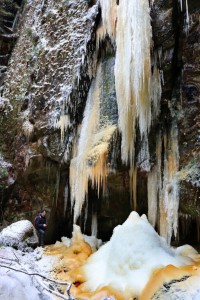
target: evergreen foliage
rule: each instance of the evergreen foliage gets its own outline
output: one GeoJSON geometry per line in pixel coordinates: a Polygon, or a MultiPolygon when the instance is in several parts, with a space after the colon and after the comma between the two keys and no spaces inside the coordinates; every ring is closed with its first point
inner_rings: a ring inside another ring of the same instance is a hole
{"type": "Polygon", "coordinates": [[[7,28],[9,28],[9,21],[11,21],[12,23],[15,14],[19,7],[16,1],[14,0],[1,0],[0,5],[0,32],[3,33],[7,31],[7,28]]]}

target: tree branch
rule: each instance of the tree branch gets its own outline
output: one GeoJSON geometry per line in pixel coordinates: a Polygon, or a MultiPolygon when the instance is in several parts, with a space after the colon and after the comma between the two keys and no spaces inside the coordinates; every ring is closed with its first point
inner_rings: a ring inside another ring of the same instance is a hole
{"type": "Polygon", "coordinates": [[[33,273],[29,273],[25,271],[17,269],[14,268],[9,266],[5,266],[0,264],[0,267],[8,268],[9,269],[19,272],[26,274],[30,276],[38,276],[44,279],[52,282],[58,284],[63,285],[67,285],[71,286],[71,283],[67,282],[64,282],[51,279],[45,276],[35,272],[33,273]]]}
{"type": "Polygon", "coordinates": [[[37,280],[38,283],[46,290],[50,293],[55,295],[56,296],[61,298],[65,300],[68,300],[73,298],[68,297],[70,298],[65,297],[64,295],[49,288],[40,280],[37,280]]]}
{"type": "MultiPolygon", "coordinates": [[[[46,290],[50,293],[51,293],[65,300],[75,300],[71,295],[70,291],[72,284],[73,283],[59,281],[51,279],[45,276],[38,273],[31,273],[8,266],[5,266],[0,264],[0,268],[1,267],[13,270],[14,271],[23,273],[30,276],[38,276],[44,279],[54,283],[57,284],[62,285],[66,285],[68,286],[66,290],[67,294],[68,294],[68,298],[62,294],[51,289],[46,286],[42,281],[38,279],[37,282],[46,290]]],[[[10,260],[12,260],[11,258],[10,260]]]]}
{"type": "Polygon", "coordinates": [[[13,261],[17,262],[18,260],[17,259],[13,259],[0,256],[0,259],[6,260],[13,261]]]}

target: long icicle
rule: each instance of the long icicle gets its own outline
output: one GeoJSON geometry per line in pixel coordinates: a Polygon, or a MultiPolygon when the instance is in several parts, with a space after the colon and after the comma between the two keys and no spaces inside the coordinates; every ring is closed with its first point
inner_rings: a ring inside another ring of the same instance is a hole
{"type": "Polygon", "coordinates": [[[165,237],[168,243],[170,244],[173,232],[176,238],[178,223],[178,218],[179,196],[179,180],[178,176],[179,162],[178,139],[178,132],[176,124],[172,124],[169,134],[165,134],[164,139],[164,152],[165,150],[164,159],[163,182],[162,190],[160,196],[160,234],[165,237]]]}
{"type": "Polygon", "coordinates": [[[102,68],[102,64],[100,63],[97,69],[97,73],[96,77],[93,81],[89,92],[80,133],[80,137],[77,144],[77,149],[72,160],[70,166],[70,177],[71,199],[72,208],[74,205],[74,222],[76,222],[81,212],[83,204],[88,194],[88,182],[90,181],[93,188],[96,188],[99,195],[101,187],[104,192],[106,185],[106,180],[109,170],[107,163],[107,156],[109,143],[116,129],[116,125],[115,125],[105,117],[100,116],[100,110],[102,94],[102,75],[103,77],[102,68]]]}
{"type": "Polygon", "coordinates": [[[134,147],[136,124],[138,120],[138,123],[141,137],[146,136],[151,124],[151,111],[150,90],[151,68],[150,52],[152,31],[151,30],[149,8],[149,2],[146,0],[139,1],[135,0],[130,1],[122,0],[119,3],[116,34],[116,46],[115,81],[118,106],[119,116],[119,129],[122,134],[122,160],[126,163],[130,162],[132,164],[135,154],[134,147]]]}

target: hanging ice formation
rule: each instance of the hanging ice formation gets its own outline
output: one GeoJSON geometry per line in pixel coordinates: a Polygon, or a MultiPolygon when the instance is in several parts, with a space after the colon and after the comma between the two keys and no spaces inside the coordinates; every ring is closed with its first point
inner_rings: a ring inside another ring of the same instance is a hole
{"type": "Polygon", "coordinates": [[[160,234],[165,237],[169,244],[171,240],[173,231],[176,237],[177,232],[178,220],[179,195],[179,187],[178,170],[179,166],[178,137],[178,132],[176,124],[172,124],[171,128],[169,133],[164,136],[164,154],[165,152],[164,161],[164,169],[163,174],[162,189],[160,193],[160,234]]]}
{"type": "MultiPolygon", "coordinates": [[[[189,19],[188,4],[188,0],[186,0],[184,1],[185,3],[185,12],[186,16],[185,20],[186,24],[185,23],[186,27],[186,31],[188,32],[189,28],[189,19]]],[[[183,0],[179,0],[181,11],[183,11],[183,4],[183,0]]]]}
{"type": "Polygon", "coordinates": [[[98,67],[96,77],[92,82],[89,92],[80,133],[80,137],[74,151],[74,157],[71,161],[70,170],[70,178],[71,196],[72,208],[74,204],[74,223],[80,215],[83,204],[88,193],[88,183],[91,181],[92,186],[97,188],[99,195],[100,187],[102,187],[104,191],[105,189],[106,178],[108,173],[107,156],[109,143],[116,129],[116,126],[113,120],[107,116],[105,111],[102,111],[104,103],[102,103],[104,95],[103,86],[103,67],[101,62],[98,67]]]}
{"type": "Polygon", "coordinates": [[[179,165],[178,136],[177,125],[173,123],[169,132],[165,133],[162,141],[160,132],[157,137],[156,152],[156,164],[148,175],[148,218],[151,223],[154,227],[157,221],[159,227],[160,235],[166,238],[167,242],[170,243],[173,232],[176,237],[177,232],[178,222],[179,192],[179,184],[178,171],[179,165]],[[164,145],[164,163],[163,170],[161,170],[162,148],[162,142],[164,145]],[[157,215],[159,215],[159,220],[157,220],[157,215]],[[160,212],[157,214],[158,210],[160,212]]]}
{"type": "MultiPolygon", "coordinates": [[[[110,36],[112,42],[116,44],[115,75],[115,84],[118,108],[118,126],[122,136],[122,143],[121,147],[122,161],[127,164],[130,163],[131,169],[130,174],[134,175],[131,181],[137,182],[137,171],[134,165],[135,155],[135,150],[136,126],[139,125],[140,134],[140,138],[142,142],[141,150],[138,159],[139,166],[147,171],[150,171],[149,158],[148,134],[151,124],[152,116],[157,117],[159,111],[160,79],[160,75],[155,62],[153,74],[151,78],[151,61],[150,52],[152,35],[151,30],[149,8],[148,0],[134,1],[121,0],[118,6],[115,0],[100,0],[102,15],[102,24],[97,31],[97,49],[99,45],[99,40],[104,39],[106,35],[110,36]],[[154,109],[151,113],[151,104],[154,109]],[[153,89],[150,88],[152,83],[153,89]],[[146,163],[140,163],[142,161],[146,163]]],[[[96,78],[93,82],[88,97],[83,123],[75,157],[71,164],[70,178],[72,206],[75,202],[75,221],[80,213],[87,192],[88,178],[92,179],[93,184],[96,182],[98,189],[104,177],[106,169],[98,168],[98,178],[90,173],[92,168],[86,168],[87,163],[86,158],[88,154],[88,147],[91,147],[91,141],[88,140],[94,133],[97,127],[99,116],[95,107],[98,101],[99,95],[98,79],[100,70],[98,69],[96,78]],[[85,175],[85,169],[90,170],[89,174],[82,176],[82,170],[85,175]],[[76,166],[79,166],[76,173],[76,166]],[[93,113],[89,113],[90,109],[93,113]]],[[[134,200],[136,207],[136,194],[135,187],[132,191],[134,200]]],[[[135,185],[131,185],[131,189],[135,185]]]]}
{"type": "Polygon", "coordinates": [[[162,144],[160,131],[157,135],[156,142],[156,163],[148,174],[147,186],[148,198],[148,219],[151,224],[155,227],[157,221],[158,203],[159,196],[161,192],[162,185],[161,170],[161,158],[162,144]]]}
{"type": "Polygon", "coordinates": [[[133,207],[136,208],[136,193],[137,169],[134,164],[135,156],[136,127],[138,124],[142,142],[141,153],[140,157],[145,155],[145,168],[149,170],[149,163],[148,134],[151,123],[151,98],[150,94],[151,74],[151,61],[150,57],[151,39],[151,30],[149,8],[149,4],[147,0],[137,1],[121,0],[118,6],[114,0],[100,0],[102,15],[102,21],[101,38],[104,38],[105,34],[109,35],[112,41],[115,39],[116,49],[115,72],[115,83],[119,115],[118,122],[118,127],[122,137],[121,150],[122,161],[127,164],[130,163],[130,187],[133,200],[133,207]]]}
{"type": "Polygon", "coordinates": [[[141,137],[146,139],[150,127],[151,121],[150,83],[151,73],[150,47],[151,41],[151,30],[149,8],[149,2],[145,0],[139,1],[129,1],[123,0],[119,2],[117,19],[116,38],[116,47],[115,78],[116,90],[119,114],[119,129],[122,134],[122,144],[121,148],[122,152],[122,160],[126,163],[130,162],[132,164],[134,160],[134,147],[136,123],[138,123],[141,137]]]}
{"type": "Polygon", "coordinates": [[[107,33],[114,42],[115,38],[116,32],[116,27],[117,9],[116,0],[100,0],[100,2],[102,13],[102,25],[101,29],[102,33],[100,37],[98,38],[104,39],[107,33]]]}
{"type": "MultiPolygon", "coordinates": [[[[150,161],[148,134],[151,126],[159,116],[160,111],[161,87],[161,73],[157,66],[160,53],[154,53],[151,58],[151,41],[152,33],[150,19],[149,1],[145,0],[137,1],[120,0],[118,6],[115,0],[100,0],[102,22],[97,31],[97,52],[101,42],[108,34],[116,50],[116,54],[114,70],[116,95],[118,110],[118,128],[121,133],[121,157],[123,162],[130,166],[130,183],[133,202],[133,207],[136,208],[137,166],[148,174],[148,217],[153,226],[159,224],[161,233],[170,242],[172,234],[176,234],[177,226],[178,196],[178,180],[176,176],[178,169],[178,155],[177,132],[176,126],[172,126],[171,133],[161,137],[161,133],[158,134],[156,150],[157,156],[156,164],[152,167],[150,161]],[[162,149],[161,144],[164,139],[164,168],[161,169],[161,156],[162,149]],[[135,157],[135,139],[141,143],[137,157],[135,157]],[[136,137],[136,128],[139,128],[139,136],[136,137]]],[[[104,63],[99,63],[97,69],[96,76],[93,80],[88,95],[86,106],[78,140],[74,147],[74,152],[70,167],[70,179],[71,203],[74,208],[74,221],[75,223],[81,212],[83,204],[88,194],[88,182],[99,191],[101,187],[105,191],[106,179],[109,172],[107,161],[107,156],[109,144],[117,127],[102,111],[102,102],[105,97],[102,93],[103,79],[102,67],[104,63]]],[[[96,228],[96,221],[93,220],[92,228],[96,228]]]]}

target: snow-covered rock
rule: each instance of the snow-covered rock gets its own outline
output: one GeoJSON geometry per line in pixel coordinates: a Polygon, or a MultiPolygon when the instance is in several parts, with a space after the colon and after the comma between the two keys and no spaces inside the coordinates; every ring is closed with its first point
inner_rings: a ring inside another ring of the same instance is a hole
{"type": "Polygon", "coordinates": [[[28,246],[33,246],[37,244],[38,242],[38,238],[34,227],[30,221],[26,220],[22,220],[17,222],[16,222],[3,229],[0,234],[0,243],[5,245],[8,246],[17,247],[15,248],[21,249],[25,248],[28,246]]]}

